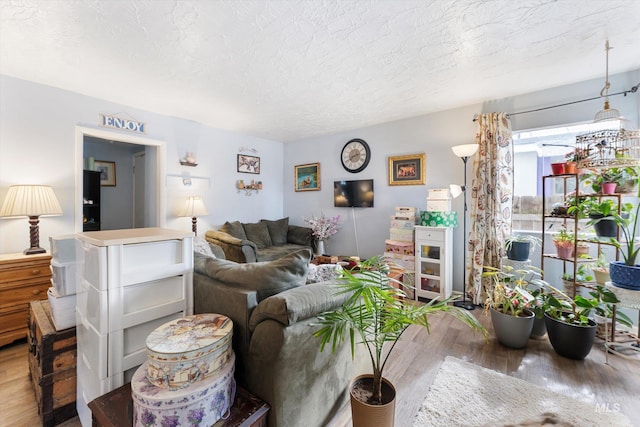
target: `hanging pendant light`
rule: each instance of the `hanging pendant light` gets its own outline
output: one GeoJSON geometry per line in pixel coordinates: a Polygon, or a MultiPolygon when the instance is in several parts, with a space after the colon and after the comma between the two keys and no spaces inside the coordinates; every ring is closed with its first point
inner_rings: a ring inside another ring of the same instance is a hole
{"type": "Polygon", "coordinates": [[[609,44],[609,41],[607,40],[605,45],[606,59],[606,74],[605,85],[600,92],[600,96],[605,98],[604,109],[600,111],[595,115],[594,122],[600,122],[616,120],[620,120],[620,114],[618,110],[610,108],[609,100],[608,95],[608,91],[610,87],[610,83],[608,79],[608,60],[609,50],[612,49],[609,44]]]}

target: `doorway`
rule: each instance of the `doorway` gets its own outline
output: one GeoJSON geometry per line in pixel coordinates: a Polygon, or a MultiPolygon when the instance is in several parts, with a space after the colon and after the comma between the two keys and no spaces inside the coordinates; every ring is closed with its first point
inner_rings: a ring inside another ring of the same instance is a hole
{"type": "Polygon", "coordinates": [[[165,142],[132,135],[122,134],[101,129],[78,127],[76,129],[76,153],[75,232],[81,232],[83,217],[82,213],[83,173],[86,158],[91,150],[101,156],[113,156],[109,158],[97,158],[93,156],[96,160],[113,161],[115,155],[119,160],[115,162],[116,185],[100,187],[103,201],[101,208],[103,229],[115,229],[132,228],[137,225],[147,227],[163,227],[165,223],[165,194],[164,187],[161,183],[164,175],[165,142]],[[144,160],[144,167],[139,166],[137,180],[133,175],[133,160],[136,154],[138,160],[144,160]],[[134,195],[134,181],[144,185],[144,189],[138,188],[138,194],[134,195]],[[142,216],[135,220],[134,215],[134,204],[138,204],[138,213],[142,212],[142,216]],[[87,140],[92,144],[91,149],[84,145],[87,140]],[[123,205],[129,206],[123,214],[122,210],[123,205]]]}

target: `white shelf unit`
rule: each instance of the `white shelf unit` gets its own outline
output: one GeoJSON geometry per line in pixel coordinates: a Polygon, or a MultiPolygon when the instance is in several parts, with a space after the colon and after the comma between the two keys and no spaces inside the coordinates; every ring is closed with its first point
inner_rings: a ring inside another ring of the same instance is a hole
{"type": "Polygon", "coordinates": [[[437,227],[415,226],[415,252],[416,298],[421,297],[431,299],[438,297],[444,299],[452,296],[452,228],[446,227],[437,227]]]}
{"type": "Polygon", "coordinates": [[[128,382],[135,371],[146,359],[146,338],[157,327],[171,320],[193,314],[193,233],[155,228],[100,231],[78,234],[78,258],[81,263],[81,277],[77,286],[76,320],[77,334],[77,408],[81,423],[85,427],[91,425],[91,413],[86,405],[92,400],[128,382]]]}

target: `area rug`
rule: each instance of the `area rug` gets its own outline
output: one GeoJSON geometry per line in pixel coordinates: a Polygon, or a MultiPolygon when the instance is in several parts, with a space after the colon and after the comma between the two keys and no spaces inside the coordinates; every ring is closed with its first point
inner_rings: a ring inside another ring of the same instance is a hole
{"type": "Polygon", "coordinates": [[[559,427],[614,426],[633,426],[628,418],[620,413],[603,411],[598,405],[585,402],[553,392],[520,379],[509,376],[448,356],[442,364],[414,421],[413,427],[450,426],[551,426],[559,427]]]}

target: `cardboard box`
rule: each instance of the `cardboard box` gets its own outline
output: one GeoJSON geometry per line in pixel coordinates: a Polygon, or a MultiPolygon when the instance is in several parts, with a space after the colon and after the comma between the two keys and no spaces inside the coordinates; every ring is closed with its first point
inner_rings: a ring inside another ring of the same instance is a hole
{"type": "Polygon", "coordinates": [[[437,199],[427,198],[427,212],[442,212],[451,211],[451,199],[437,199]]]}
{"type": "Polygon", "coordinates": [[[429,211],[421,213],[421,219],[420,223],[422,226],[437,227],[457,227],[457,212],[453,211],[429,211]]]}
{"type": "Polygon", "coordinates": [[[413,242],[402,241],[390,240],[385,240],[385,252],[390,253],[402,255],[409,255],[413,256],[415,252],[415,246],[413,242]]]}

